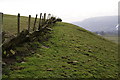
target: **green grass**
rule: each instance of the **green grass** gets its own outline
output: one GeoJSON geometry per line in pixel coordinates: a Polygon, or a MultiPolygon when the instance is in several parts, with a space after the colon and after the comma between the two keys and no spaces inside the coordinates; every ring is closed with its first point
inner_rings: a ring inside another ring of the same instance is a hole
{"type": "Polygon", "coordinates": [[[103,37],[109,40],[118,44],[118,36],[116,35],[103,35],[103,37]]]}
{"type": "MultiPolygon", "coordinates": [[[[3,21],[3,31],[6,31],[12,34],[16,34],[17,32],[17,14],[16,16],[12,15],[4,14],[3,21]]],[[[20,18],[20,31],[24,30],[22,29],[27,29],[28,25],[28,17],[22,16],[20,18]]],[[[31,21],[31,29],[33,29],[34,18],[32,16],[31,21]]],[[[38,19],[37,22],[36,26],[38,26],[38,19]]]]}
{"type": "MultiPolygon", "coordinates": [[[[4,69],[3,78],[7,77],[10,78],[87,78],[117,78],[118,72],[118,49],[117,44],[114,43],[101,37],[94,34],[84,29],[72,24],[60,22],[58,22],[52,27],[53,31],[51,31],[51,38],[47,41],[41,42],[43,43],[35,42],[31,43],[33,46],[33,48],[37,45],[35,52],[36,53],[30,56],[24,57],[24,63],[20,63],[16,62],[16,63],[9,66],[4,69]]],[[[20,47],[26,48],[24,46],[27,44],[22,44],[25,45],[20,47]]],[[[11,28],[6,28],[7,31],[7,29],[9,30],[11,28]]]]}

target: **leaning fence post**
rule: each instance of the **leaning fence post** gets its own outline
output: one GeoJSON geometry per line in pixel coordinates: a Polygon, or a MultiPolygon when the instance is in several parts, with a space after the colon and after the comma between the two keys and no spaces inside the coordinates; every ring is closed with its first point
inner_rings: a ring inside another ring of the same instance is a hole
{"type": "Polygon", "coordinates": [[[35,29],[37,18],[38,15],[36,13],[35,21],[34,22],[33,31],[35,31],[35,29]]]}
{"type": "MultiPolygon", "coordinates": [[[[3,13],[0,13],[0,60],[2,63],[2,50],[3,52],[2,47],[2,42],[4,39],[4,37],[2,33],[3,23],[3,13]],[[2,36],[3,36],[3,37],[2,38],[2,36]]],[[[2,79],[2,73],[1,75],[2,71],[2,64],[0,64],[0,79],[2,79]]]]}
{"type": "Polygon", "coordinates": [[[52,14],[48,14],[47,20],[48,19],[50,19],[51,15],[52,14]]]}
{"type": "Polygon", "coordinates": [[[44,24],[44,20],[43,22],[44,17],[42,15],[41,20],[41,26],[45,25],[44,24]]]}
{"type": "Polygon", "coordinates": [[[30,27],[31,15],[29,15],[28,24],[28,32],[30,32],[30,27]]]}
{"type": "Polygon", "coordinates": [[[0,12],[0,47],[1,49],[2,39],[2,34],[3,22],[3,13],[0,12]]]}
{"type": "Polygon", "coordinates": [[[42,23],[41,18],[42,20],[41,16],[42,18],[42,13],[40,13],[40,15],[39,24],[38,29],[39,31],[42,23]]]}
{"type": "Polygon", "coordinates": [[[1,13],[2,15],[2,26],[3,24],[3,13],[1,13]]]}
{"type": "Polygon", "coordinates": [[[20,13],[18,13],[18,24],[17,22],[18,26],[18,35],[20,32],[20,13]]]}
{"type": "Polygon", "coordinates": [[[0,32],[2,32],[3,24],[3,13],[0,12],[0,32]]]}
{"type": "Polygon", "coordinates": [[[44,15],[43,22],[44,20],[43,24],[45,24],[46,18],[46,13],[44,13],[44,15]]]}

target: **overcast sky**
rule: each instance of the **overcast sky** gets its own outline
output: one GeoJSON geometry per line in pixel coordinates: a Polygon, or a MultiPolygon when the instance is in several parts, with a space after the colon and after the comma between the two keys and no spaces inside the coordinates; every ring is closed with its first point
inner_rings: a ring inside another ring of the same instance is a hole
{"type": "Polygon", "coordinates": [[[65,22],[72,22],[79,21],[83,20],[87,18],[99,16],[110,16],[117,15],[118,13],[118,1],[120,0],[0,0],[0,12],[2,12],[6,14],[11,14],[16,15],[17,13],[21,13],[21,15],[26,16],[30,14],[33,16],[35,16],[35,14],[38,14],[42,12],[43,13],[50,13],[58,17],[63,18],[61,19],[65,22]]]}

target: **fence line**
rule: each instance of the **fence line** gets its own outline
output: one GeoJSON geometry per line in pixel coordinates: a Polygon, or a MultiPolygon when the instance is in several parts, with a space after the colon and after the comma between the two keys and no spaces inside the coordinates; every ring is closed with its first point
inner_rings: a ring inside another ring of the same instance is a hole
{"type": "Polygon", "coordinates": [[[39,33],[43,32],[41,33],[46,33],[46,31],[49,31],[53,29],[50,29],[50,25],[54,24],[57,20],[55,17],[51,17],[51,14],[48,14],[47,20],[46,17],[46,13],[44,13],[43,17],[41,12],[40,15],[38,28],[36,28],[37,16],[38,16],[37,13],[34,21],[33,30],[32,28],[32,33],[30,33],[31,29],[30,31],[31,27],[30,29],[31,25],[30,26],[31,21],[31,15],[29,15],[27,29],[20,32],[20,13],[18,13],[17,19],[18,17],[17,24],[17,29],[18,27],[17,32],[18,33],[16,37],[13,38],[9,41],[2,44],[3,50],[3,52],[4,53],[5,50],[7,52],[8,50],[9,53],[3,54],[3,56],[4,57],[8,56],[9,55],[14,55],[10,53],[10,52],[12,48],[13,49],[15,49],[13,48],[21,43],[25,42],[26,40],[30,41],[35,39],[35,37],[36,39],[38,35],[43,35],[39,33]]]}

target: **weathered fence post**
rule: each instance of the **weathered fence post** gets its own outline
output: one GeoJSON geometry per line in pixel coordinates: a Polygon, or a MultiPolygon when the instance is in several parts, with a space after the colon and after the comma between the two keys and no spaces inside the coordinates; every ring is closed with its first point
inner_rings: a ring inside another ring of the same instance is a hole
{"type": "MultiPolygon", "coordinates": [[[[0,61],[2,62],[2,43],[3,37],[1,36],[3,36],[2,32],[3,24],[3,13],[0,13],[0,61]]],[[[2,64],[1,62],[0,65],[0,79],[2,79],[2,64]]]]}
{"type": "Polygon", "coordinates": [[[18,35],[20,32],[20,13],[18,13],[18,24],[17,22],[18,26],[18,35]]]}
{"type": "MultiPolygon", "coordinates": [[[[3,13],[0,12],[0,51],[1,49],[3,40],[4,41],[5,40],[3,32],[4,33],[2,30],[3,26],[3,13]]],[[[0,52],[1,55],[1,51],[0,52]]]]}
{"type": "Polygon", "coordinates": [[[3,13],[1,13],[2,17],[2,27],[3,25],[3,13]]]}
{"type": "Polygon", "coordinates": [[[41,21],[41,26],[45,25],[42,23],[44,23],[43,19],[44,19],[43,15],[41,21]]]}
{"type": "Polygon", "coordinates": [[[44,22],[46,19],[46,13],[44,13],[44,22]]]}
{"type": "Polygon", "coordinates": [[[48,14],[47,20],[48,19],[50,19],[51,15],[52,14],[48,14]]]}
{"type": "Polygon", "coordinates": [[[44,13],[43,24],[45,24],[46,18],[46,13],[44,13]]]}
{"type": "Polygon", "coordinates": [[[3,13],[0,12],[0,51],[1,49],[2,41],[4,38],[3,37],[3,33],[2,35],[3,31],[2,33],[3,23],[3,13]]]}
{"type": "MultiPolygon", "coordinates": [[[[3,22],[3,13],[0,12],[0,33],[2,34],[3,22]]],[[[2,38],[1,37],[1,39],[2,39],[2,38]]]]}
{"type": "Polygon", "coordinates": [[[33,31],[35,31],[36,27],[35,28],[36,24],[37,18],[38,15],[36,13],[35,21],[34,22],[33,31]]]}
{"type": "Polygon", "coordinates": [[[29,15],[28,24],[28,32],[30,32],[30,27],[31,15],[29,15]]]}
{"type": "Polygon", "coordinates": [[[2,32],[3,24],[3,13],[0,12],[0,32],[2,32]]]}
{"type": "Polygon", "coordinates": [[[42,13],[40,13],[40,16],[39,23],[38,29],[39,31],[42,23],[42,19],[41,21],[42,17],[42,13]]]}

